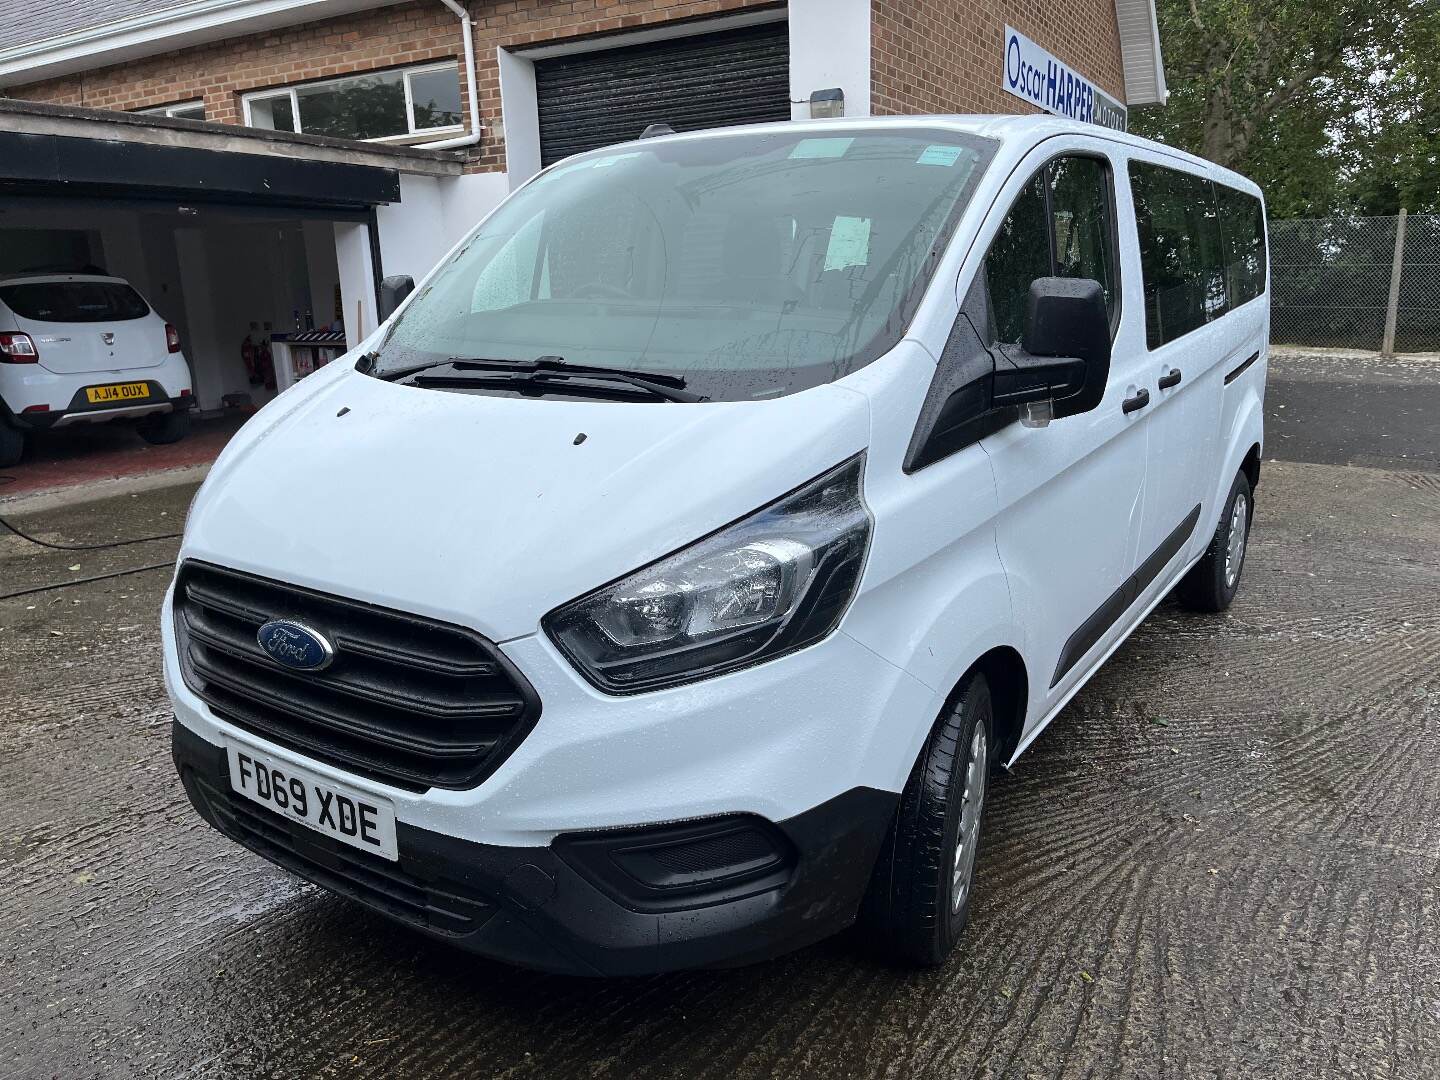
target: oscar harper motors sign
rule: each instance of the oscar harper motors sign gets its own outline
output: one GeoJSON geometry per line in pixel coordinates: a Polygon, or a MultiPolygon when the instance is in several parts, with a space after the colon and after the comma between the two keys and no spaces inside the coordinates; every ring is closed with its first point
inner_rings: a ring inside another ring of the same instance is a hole
{"type": "Polygon", "coordinates": [[[1011,27],[1005,27],[1003,86],[1009,92],[1050,113],[1123,131],[1127,123],[1127,109],[1056,57],[1011,27]]]}

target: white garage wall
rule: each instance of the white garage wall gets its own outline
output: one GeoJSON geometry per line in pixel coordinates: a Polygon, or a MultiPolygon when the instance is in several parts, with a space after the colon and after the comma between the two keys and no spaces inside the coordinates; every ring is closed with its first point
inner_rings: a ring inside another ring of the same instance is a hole
{"type": "Polygon", "coordinates": [[[809,96],[813,91],[838,87],[845,93],[845,117],[869,117],[871,108],[871,0],[789,0],[788,11],[791,54],[790,75],[792,119],[809,119],[809,96]]]}
{"type": "Polygon", "coordinates": [[[377,208],[382,266],[385,275],[408,274],[418,282],[429,272],[442,256],[509,193],[505,174],[496,172],[442,178],[401,175],[401,202],[377,208]]]}

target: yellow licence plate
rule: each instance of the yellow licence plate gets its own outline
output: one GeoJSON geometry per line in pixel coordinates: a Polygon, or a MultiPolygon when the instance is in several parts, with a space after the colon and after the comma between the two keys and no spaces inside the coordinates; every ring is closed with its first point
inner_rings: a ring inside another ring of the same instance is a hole
{"type": "Polygon", "coordinates": [[[141,382],[106,385],[86,388],[87,400],[93,404],[120,402],[150,398],[149,384],[141,382]]]}

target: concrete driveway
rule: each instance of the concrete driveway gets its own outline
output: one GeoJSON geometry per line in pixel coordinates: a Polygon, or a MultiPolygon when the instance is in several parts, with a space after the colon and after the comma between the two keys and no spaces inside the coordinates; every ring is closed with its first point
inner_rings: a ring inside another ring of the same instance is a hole
{"type": "MultiPolygon", "coordinates": [[[[918,973],[881,968],[845,937],[761,966],[609,983],[528,974],[452,952],[304,884],[210,832],[185,803],[168,757],[169,719],[158,673],[157,611],[167,575],[157,571],[0,602],[0,1074],[9,1077],[1084,1077],[1436,1077],[1440,1059],[1440,365],[1278,359],[1272,366],[1270,438],[1244,587],[1228,615],[1200,618],[1163,604],[1010,774],[996,782],[972,925],[959,952],[942,971],[918,973]]],[[[184,515],[190,487],[28,516],[22,524],[51,538],[105,535],[165,532],[184,515]]],[[[169,543],[87,555],[44,552],[0,538],[0,592],[165,560],[169,543]]]]}

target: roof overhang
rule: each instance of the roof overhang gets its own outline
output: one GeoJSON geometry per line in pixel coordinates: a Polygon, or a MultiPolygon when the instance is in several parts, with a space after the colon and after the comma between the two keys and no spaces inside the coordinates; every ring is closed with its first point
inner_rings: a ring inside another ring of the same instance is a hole
{"type": "Polygon", "coordinates": [[[0,49],[0,86],[16,85],[86,71],[199,44],[396,4],[403,0],[188,0],[171,7],[104,22],[50,38],[0,49]]]}
{"type": "Polygon", "coordinates": [[[1164,70],[1155,0],[1114,0],[1121,48],[1127,106],[1162,105],[1167,101],[1168,93],[1164,70]]]}
{"type": "Polygon", "coordinates": [[[0,195],[111,199],[356,212],[400,200],[400,173],[406,172],[437,176],[458,175],[464,166],[458,154],[384,146],[129,114],[0,100],[0,195]]]}

